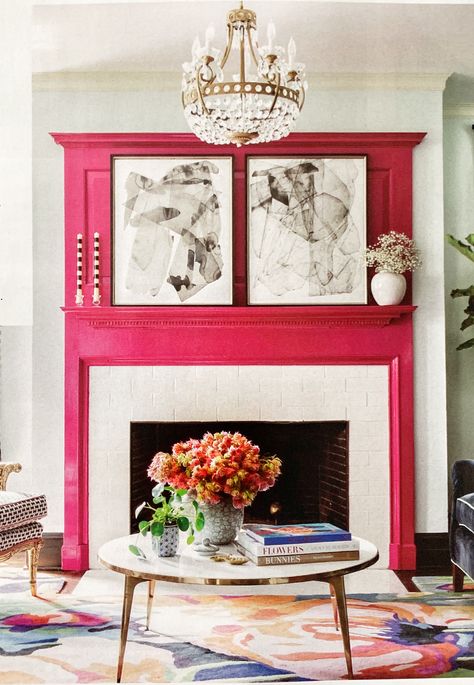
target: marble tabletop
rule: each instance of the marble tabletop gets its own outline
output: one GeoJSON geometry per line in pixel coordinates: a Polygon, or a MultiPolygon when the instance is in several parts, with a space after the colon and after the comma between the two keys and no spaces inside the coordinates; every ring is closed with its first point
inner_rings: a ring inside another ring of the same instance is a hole
{"type": "MultiPolygon", "coordinates": [[[[242,565],[232,565],[227,561],[217,562],[194,551],[192,546],[182,542],[177,555],[170,557],[157,557],[151,549],[151,537],[134,534],[109,541],[100,547],[98,554],[99,562],[105,567],[123,574],[145,579],[204,585],[244,585],[283,584],[313,580],[326,580],[331,577],[346,575],[370,566],[378,560],[378,549],[370,542],[360,539],[360,558],[355,560],[315,563],[301,563],[270,566],[258,566],[249,561],[242,565]],[[130,544],[137,545],[145,554],[147,559],[142,559],[129,552],[130,544]]],[[[233,545],[219,547],[219,554],[239,554],[233,545]]]]}

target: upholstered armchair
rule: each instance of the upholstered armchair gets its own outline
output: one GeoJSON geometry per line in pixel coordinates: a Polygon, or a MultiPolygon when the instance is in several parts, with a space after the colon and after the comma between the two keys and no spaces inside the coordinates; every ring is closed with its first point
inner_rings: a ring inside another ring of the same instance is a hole
{"type": "Polygon", "coordinates": [[[0,462],[0,561],[5,561],[18,552],[26,551],[28,555],[28,562],[31,592],[34,597],[37,593],[36,580],[39,553],[43,543],[42,537],[43,529],[38,520],[46,515],[47,507],[44,495],[29,495],[21,493],[6,491],[6,484],[10,473],[21,471],[21,465],[17,463],[0,462]]]}
{"type": "Polygon", "coordinates": [[[474,579],[474,460],[459,460],[453,465],[452,474],[453,493],[451,505],[450,525],[449,538],[453,577],[453,587],[456,592],[462,592],[464,577],[468,576],[474,579]]]}

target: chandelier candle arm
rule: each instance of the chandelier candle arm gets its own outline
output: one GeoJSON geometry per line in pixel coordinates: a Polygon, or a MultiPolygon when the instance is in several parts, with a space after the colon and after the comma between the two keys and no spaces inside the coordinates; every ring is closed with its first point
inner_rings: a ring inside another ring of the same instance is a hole
{"type": "Polygon", "coordinates": [[[229,11],[227,18],[227,43],[222,56],[220,51],[211,46],[215,31],[212,25],[206,30],[204,47],[200,46],[199,37],[194,40],[192,48],[192,61],[183,65],[182,100],[185,116],[193,132],[203,141],[214,144],[234,143],[238,146],[245,144],[267,142],[281,139],[290,133],[304,103],[307,85],[304,79],[304,64],[295,63],[296,47],[294,39],[290,38],[286,58],[284,49],[274,43],[276,34],[273,22],[269,23],[267,33],[268,45],[260,48],[256,39],[256,13],[240,4],[240,8],[229,11]],[[231,58],[235,38],[237,42],[237,58],[231,58]],[[252,63],[256,69],[256,75],[246,72],[252,63]],[[231,70],[231,74],[224,75],[224,66],[231,70]]]}

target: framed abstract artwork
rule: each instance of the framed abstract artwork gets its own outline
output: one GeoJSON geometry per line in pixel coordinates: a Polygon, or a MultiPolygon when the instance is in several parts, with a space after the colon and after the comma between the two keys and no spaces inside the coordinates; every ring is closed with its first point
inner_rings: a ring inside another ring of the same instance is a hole
{"type": "Polygon", "coordinates": [[[112,160],[112,218],[113,234],[112,249],[113,305],[226,305],[232,302],[232,157],[114,156],[112,160]]]}
{"type": "Polygon", "coordinates": [[[247,159],[248,253],[248,303],[262,305],[367,304],[367,281],[364,255],[366,244],[366,156],[256,157],[252,156],[247,159]]]}

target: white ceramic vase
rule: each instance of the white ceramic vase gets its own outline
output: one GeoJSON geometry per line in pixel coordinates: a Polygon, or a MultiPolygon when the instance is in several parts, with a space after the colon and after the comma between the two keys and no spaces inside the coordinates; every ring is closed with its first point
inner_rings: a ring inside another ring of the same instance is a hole
{"type": "Polygon", "coordinates": [[[381,271],[374,275],[371,282],[371,291],[376,302],[380,305],[396,305],[400,304],[404,297],[406,290],[406,280],[404,275],[387,271],[381,271]]]}

